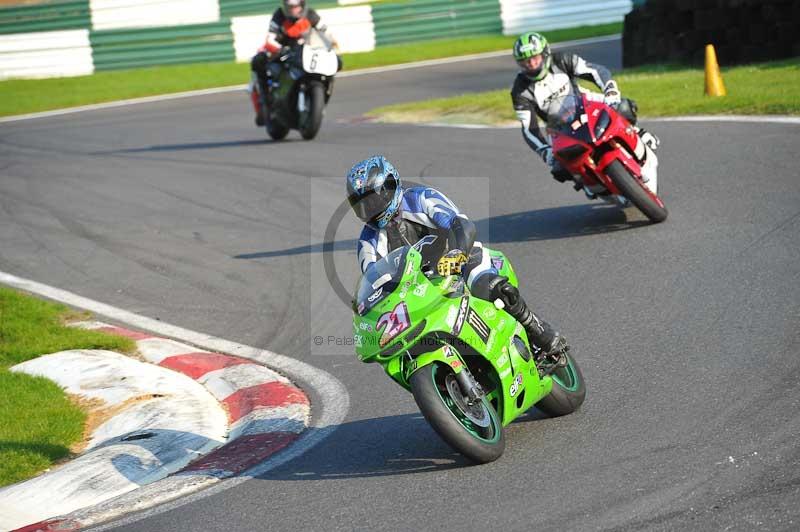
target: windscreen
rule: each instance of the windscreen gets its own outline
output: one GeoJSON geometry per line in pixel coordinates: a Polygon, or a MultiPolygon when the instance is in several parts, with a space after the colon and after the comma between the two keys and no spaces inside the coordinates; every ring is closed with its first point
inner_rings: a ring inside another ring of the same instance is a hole
{"type": "Polygon", "coordinates": [[[410,247],[406,246],[395,250],[385,257],[370,265],[359,280],[356,293],[356,310],[359,315],[364,315],[371,309],[396,289],[402,278],[408,252],[410,247]]]}
{"type": "Polygon", "coordinates": [[[566,94],[560,95],[553,99],[547,107],[547,127],[553,130],[571,132],[576,130],[582,125],[581,118],[583,114],[583,104],[581,96],[577,91],[568,91],[566,94]]]}

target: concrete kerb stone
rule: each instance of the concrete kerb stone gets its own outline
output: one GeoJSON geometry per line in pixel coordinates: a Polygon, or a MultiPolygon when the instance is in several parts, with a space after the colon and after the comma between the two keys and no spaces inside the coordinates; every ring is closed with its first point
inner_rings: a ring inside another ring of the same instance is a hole
{"type": "MultiPolygon", "coordinates": [[[[73,392],[87,392],[76,384],[81,372],[74,362],[82,357],[101,365],[111,362],[126,369],[125,377],[140,372],[154,383],[152,393],[157,396],[178,383],[189,389],[195,387],[193,399],[210,411],[217,421],[216,430],[177,426],[173,435],[189,434],[203,442],[193,446],[179,438],[165,439],[183,451],[182,457],[169,455],[170,464],[161,464],[157,453],[149,453],[139,440],[125,448],[127,452],[142,450],[137,463],[149,465],[154,472],[132,481],[117,473],[115,486],[96,486],[72,505],[57,506],[67,515],[47,519],[16,529],[20,531],[76,530],[85,526],[186,495],[252,468],[295,441],[309,424],[310,402],[305,393],[280,374],[254,361],[226,354],[200,350],[188,344],[99,322],[84,322],[76,326],[125,336],[136,340],[138,353],[148,364],[111,352],[73,352],[34,359],[23,370],[53,378],[73,392]],[[157,375],[169,385],[159,387],[157,375]],[[198,397],[207,395],[205,403],[198,397]]],[[[119,455],[107,443],[138,435],[147,435],[148,441],[160,432],[146,421],[139,428],[136,423],[149,419],[154,405],[148,401],[120,413],[98,428],[89,445],[90,451],[59,469],[26,482],[0,490],[0,505],[4,491],[24,492],[26,484],[37,482],[36,490],[46,496],[50,487],[61,485],[53,482],[51,475],[60,475],[72,483],[95,482],[96,476],[82,474],[85,461],[99,462],[112,472],[119,469],[119,455]],[[106,455],[95,455],[105,449],[106,455]]],[[[100,385],[95,395],[113,403],[123,402],[139,388],[128,383],[115,392],[105,382],[100,385]]],[[[92,371],[83,376],[91,380],[92,371]]],[[[82,492],[79,485],[71,491],[82,492]]],[[[52,511],[55,507],[49,504],[44,506],[52,511]]],[[[171,397],[164,402],[175,402],[171,397]]]]}

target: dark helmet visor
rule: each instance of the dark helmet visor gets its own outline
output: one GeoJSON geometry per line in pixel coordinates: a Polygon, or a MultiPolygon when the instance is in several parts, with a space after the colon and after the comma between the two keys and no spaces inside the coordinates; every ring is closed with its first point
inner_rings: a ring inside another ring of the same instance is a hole
{"type": "Polygon", "coordinates": [[[354,212],[358,218],[365,222],[370,222],[375,220],[383,214],[392,202],[397,188],[397,182],[394,176],[389,176],[377,190],[368,190],[364,193],[360,195],[355,193],[349,195],[348,200],[354,212]]]}

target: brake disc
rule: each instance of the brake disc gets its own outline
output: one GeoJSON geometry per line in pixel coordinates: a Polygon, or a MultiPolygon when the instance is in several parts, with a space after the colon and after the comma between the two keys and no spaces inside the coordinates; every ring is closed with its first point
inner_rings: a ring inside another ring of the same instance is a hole
{"type": "Polygon", "coordinates": [[[485,428],[490,426],[491,422],[488,410],[482,401],[470,405],[462,392],[457,380],[453,374],[448,374],[445,380],[446,387],[451,398],[458,407],[461,412],[472,422],[476,425],[485,428]]]}

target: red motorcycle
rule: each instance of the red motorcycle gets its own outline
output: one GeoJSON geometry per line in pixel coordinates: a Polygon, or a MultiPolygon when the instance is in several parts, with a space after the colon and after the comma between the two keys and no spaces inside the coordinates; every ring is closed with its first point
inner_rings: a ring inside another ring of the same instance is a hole
{"type": "Polygon", "coordinates": [[[639,136],[631,123],[613,108],[574,87],[572,91],[556,97],[550,105],[547,120],[548,131],[551,136],[553,153],[562,166],[574,176],[577,189],[584,188],[589,197],[596,196],[624,207],[630,202],[654,223],[666,220],[668,213],[666,207],[657,194],[657,159],[654,153],[639,136]]]}

